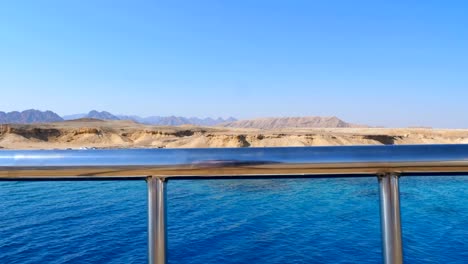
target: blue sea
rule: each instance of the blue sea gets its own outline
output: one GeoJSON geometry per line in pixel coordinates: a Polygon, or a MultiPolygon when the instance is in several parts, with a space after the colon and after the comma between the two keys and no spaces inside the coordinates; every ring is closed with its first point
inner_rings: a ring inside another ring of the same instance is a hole
{"type": "MultiPolygon", "coordinates": [[[[382,263],[379,214],[379,196],[376,178],[335,179],[239,180],[168,181],[168,204],[168,249],[169,263],[213,264],[218,263],[382,263]]],[[[147,216],[146,185],[145,181],[109,181],[81,182],[0,182],[0,263],[147,263],[147,216]]],[[[404,252],[405,263],[468,263],[468,176],[455,177],[404,177],[400,179],[404,252]]]]}

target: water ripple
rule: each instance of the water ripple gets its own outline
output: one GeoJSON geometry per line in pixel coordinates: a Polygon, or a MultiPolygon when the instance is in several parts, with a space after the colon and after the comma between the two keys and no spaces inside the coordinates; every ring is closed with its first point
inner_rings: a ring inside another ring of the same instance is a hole
{"type": "MultiPolygon", "coordinates": [[[[376,179],[302,179],[275,181],[271,180],[174,181],[168,183],[168,227],[169,263],[213,264],[222,263],[381,263],[379,210],[378,205],[378,188],[376,179]]],[[[147,263],[146,217],[146,184],[141,182],[0,182],[0,263],[147,263]]],[[[401,178],[403,232],[405,263],[466,263],[468,259],[468,198],[468,177],[401,178]]]]}

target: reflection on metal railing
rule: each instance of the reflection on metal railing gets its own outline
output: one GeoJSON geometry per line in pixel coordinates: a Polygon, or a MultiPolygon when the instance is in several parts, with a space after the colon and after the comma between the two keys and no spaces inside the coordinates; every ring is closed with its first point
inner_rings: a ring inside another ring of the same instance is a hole
{"type": "Polygon", "coordinates": [[[4,150],[0,151],[0,180],[148,180],[148,222],[149,263],[161,264],[167,262],[166,253],[167,249],[166,236],[166,184],[168,180],[195,179],[253,178],[336,177],[375,177],[379,178],[383,255],[385,263],[403,263],[398,177],[403,176],[428,175],[448,175],[468,173],[468,145],[415,145],[411,146],[372,146],[324,147],[258,148],[212,149],[144,149],[110,150],[16,151],[4,150]]]}

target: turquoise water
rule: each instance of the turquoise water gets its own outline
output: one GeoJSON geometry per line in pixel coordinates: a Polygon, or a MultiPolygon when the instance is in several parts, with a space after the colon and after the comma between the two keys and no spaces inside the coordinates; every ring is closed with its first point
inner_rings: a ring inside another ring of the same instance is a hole
{"type": "MultiPolygon", "coordinates": [[[[348,179],[235,180],[173,181],[168,183],[168,227],[169,263],[197,263],[201,264],[218,263],[381,263],[381,250],[378,193],[378,187],[376,178],[348,179]]],[[[0,182],[0,263],[147,263],[146,198],[146,182],[0,182]]],[[[401,179],[402,217],[405,263],[468,263],[468,177],[410,177],[401,179]]]]}

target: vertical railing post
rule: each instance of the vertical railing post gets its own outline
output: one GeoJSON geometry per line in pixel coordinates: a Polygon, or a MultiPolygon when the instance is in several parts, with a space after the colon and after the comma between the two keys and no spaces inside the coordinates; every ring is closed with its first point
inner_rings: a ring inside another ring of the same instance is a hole
{"type": "Polygon", "coordinates": [[[167,257],[166,220],[166,179],[151,176],[147,178],[148,192],[148,246],[149,264],[167,264],[167,257]]]}
{"type": "Polygon", "coordinates": [[[381,223],[383,251],[384,264],[399,264],[403,263],[402,243],[402,239],[400,209],[399,182],[399,175],[395,173],[387,173],[378,175],[380,191],[380,201],[381,223]]]}

